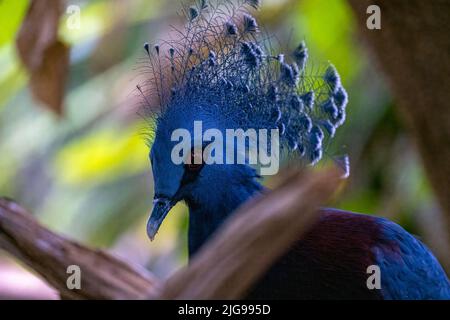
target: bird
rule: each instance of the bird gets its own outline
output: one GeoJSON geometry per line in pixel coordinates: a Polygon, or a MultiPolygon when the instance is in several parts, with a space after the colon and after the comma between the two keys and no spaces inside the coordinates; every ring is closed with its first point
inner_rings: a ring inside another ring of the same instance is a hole
{"type": "MultiPolygon", "coordinates": [[[[344,124],[348,97],[336,67],[331,64],[308,69],[309,52],[304,40],[287,54],[274,52],[269,36],[265,35],[252,14],[261,4],[260,0],[214,1],[198,0],[193,6],[185,6],[183,10],[186,21],[184,28],[176,28],[173,37],[154,44],[145,43],[146,59],[145,83],[135,86],[143,98],[144,111],[148,124],[150,150],[149,154],[154,182],[153,208],[147,223],[147,235],[153,240],[166,216],[176,203],[184,200],[189,210],[188,249],[190,260],[241,204],[266,191],[257,168],[246,160],[242,163],[208,162],[206,150],[214,141],[195,138],[196,123],[202,122],[201,137],[209,130],[225,135],[228,129],[257,130],[275,130],[279,136],[279,147],[282,155],[288,155],[307,165],[316,165],[323,157],[325,146],[331,142],[337,129],[344,124]],[[180,128],[189,134],[186,148],[178,150],[182,135],[173,136],[180,128]],[[185,161],[174,161],[174,156],[181,158],[185,161]]],[[[450,284],[447,275],[433,254],[422,242],[395,223],[384,218],[329,208],[320,208],[318,212],[318,220],[305,235],[298,239],[288,252],[278,259],[244,297],[249,299],[450,299],[450,284]],[[379,269],[380,283],[377,288],[368,288],[368,271],[371,266],[379,269]]],[[[225,151],[228,142],[216,148],[215,153],[225,151]]],[[[347,173],[349,168],[348,157],[341,162],[347,173]]],[[[232,147],[236,154],[242,151],[232,147]]]]}

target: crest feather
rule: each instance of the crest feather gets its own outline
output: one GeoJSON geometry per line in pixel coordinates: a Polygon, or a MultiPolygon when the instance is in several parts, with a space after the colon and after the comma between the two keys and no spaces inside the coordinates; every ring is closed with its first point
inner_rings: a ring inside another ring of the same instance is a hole
{"type": "MultiPolygon", "coordinates": [[[[345,120],[345,110],[348,98],[335,67],[330,64],[322,74],[307,74],[308,51],[305,42],[301,42],[290,54],[274,54],[260,32],[256,20],[248,11],[254,8],[259,8],[260,1],[241,0],[237,5],[228,0],[220,0],[213,3],[203,0],[185,10],[187,22],[183,30],[174,30],[177,35],[175,39],[162,41],[151,50],[148,44],[144,45],[149,57],[150,78],[146,83],[153,89],[143,91],[146,96],[145,101],[158,101],[158,116],[174,111],[178,107],[197,109],[219,115],[227,120],[233,125],[243,129],[280,129],[281,144],[314,164],[321,159],[325,141],[332,139],[337,129],[345,120]]],[[[148,106],[153,112],[156,106],[148,106]]]]}

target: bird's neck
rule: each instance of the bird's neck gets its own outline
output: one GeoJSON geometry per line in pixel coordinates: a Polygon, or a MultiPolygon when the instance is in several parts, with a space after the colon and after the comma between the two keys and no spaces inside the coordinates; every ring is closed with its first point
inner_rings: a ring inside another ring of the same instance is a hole
{"type": "Polygon", "coordinates": [[[198,250],[218,228],[235,210],[238,207],[253,196],[261,192],[262,187],[256,180],[252,179],[248,184],[237,187],[230,188],[212,198],[208,201],[201,204],[190,201],[186,201],[189,207],[189,229],[188,236],[189,256],[192,257],[198,250]]]}

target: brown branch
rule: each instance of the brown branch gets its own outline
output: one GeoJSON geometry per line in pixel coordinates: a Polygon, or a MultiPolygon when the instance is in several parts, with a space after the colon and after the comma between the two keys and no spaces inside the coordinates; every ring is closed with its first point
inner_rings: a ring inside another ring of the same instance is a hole
{"type": "Polygon", "coordinates": [[[76,299],[137,299],[156,294],[158,290],[158,281],[144,270],[140,270],[100,250],[92,250],[52,232],[38,224],[29,213],[12,201],[0,198],[0,246],[40,275],[65,298],[76,299]],[[66,272],[69,265],[78,265],[81,270],[81,290],[68,290],[66,283],[69,276],[66,272]]]}
{"type": "Polygon", "coordinates": [[[163,289],[163,298],[172,299],[232,299],[241,298],[252,284],[268,269],[275,259],[287,251],[290,245],[304,234],[317,216],[316,211],[320,205],[327,201],[336,189],[339,179],[337,171],[332,170],[314,174],[295,174],[291,176],[279,187],[265,196],[245,204],[242,208],[238,209],[234,216],[206,246],[200,251],[187,268],[181,270],[169,279],[163,289]]]}
{"type": "MultiPolygon", "coordinates": [[[[450,234],[450,115],[449,109],[450,95],[448,80],[450,72],[450,38],[449,34],[450,18],[450,1],[446,0],[425,1],[421,0],[349,0],[359,24],[359,30],[371,51],[377,59],[391,86],[401,112],[417,145],[429,179],[441,206],[446,215],[447,234],[450,234]],[[366,10],[368,6],[375,4],[381,8],[381,30],[369,30],[366,26],[367,17],[366,10]]],[[[441,258],[446,258],[447,270],[450,270],[450,261],[445,253],[441,258]]]]}
{"type": "Polygon", "coordinates": [[[89,249],[52,232],[39,225],[26,211],[13,202],[5,199],[0,199],[0,246],[37,272],[65,298],[76,299],[100,299],[181,298],[196,299],[241,298],[250,287],[289,246],[305,232],[314,220],[316,208],[330,197],[339,182],[338,174],[334,169],[318,173],[294,173],[287,176],[282,184],[273,191],[246,204],[236,212],[226,224],[186,267],[175,274],[163,286],[145,270],[140,270],[101,251],[89,249]],[[81,290],[69,290],[66,285],[67,274],[66,270],[69,265],[78,265],[82,273],[81,290]]]}

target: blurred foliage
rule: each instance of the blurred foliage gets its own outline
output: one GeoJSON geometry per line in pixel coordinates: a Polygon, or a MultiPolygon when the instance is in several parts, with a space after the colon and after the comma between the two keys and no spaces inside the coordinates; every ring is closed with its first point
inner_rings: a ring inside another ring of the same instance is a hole
{"type": "Polygon", "coordinates": [[[28,5],[28,1],[24,0],[18,0],[16,1],[4,1],[0,3],[1,7],[0,16],[0,21],[2,21],[2,31],[0,34],[0,47],[12,42],[15,35],[25,14],[28,5]]]}
{"type": "MultiPolygon", "coordinates": [[[[71,47],[70,79],[67,87],[64,116],[60,118],[42,108],[31,98],[27,85],[28,76],[18,61],[14,40],[28,4],[25,0],[2,0],[0,7],[0,195],[12,197],[29,208],[45,224],[53,229],[94,246],[106,247],[127,259],[149,267],[157,274],[165,276],[186,261],[187,214],[185,205],[177,205],[166,220],[154,242],[150,243],[145,234],[145,222],[152,203],[152,180],[147,148],[142,133],[146,123],[136,114],[139,98],[134,89],[141,71],[139,62],[145,57],[141,44],[163,37],[170,23],[177,21],[177,12],[181,7],[177,1],[148,0],[106,1],[70,1],[81,7],[81,29],[67,29],[66,16],[61,18],[60,35],[71,47]]],[[[334,205],[340,208],[386,216],[402,224],[412,232],[421,233],[416,216],[434,205],[428,185],[414,149],[395,113],[392,99],[382,77],[365,51],[356,34],[354,19],[345,0],[324,0],[274,1],[266,0],[258,15],[267,32],[274,33],[281,43],[288,42],[292,48],[296,41],[306,40],[313,62],[322,63],[331,60],[340,72],[350,97],[347,122],[338,132],[336,142],[329,148],[329,158],[344,153],[350,154],[352,172],[344,191],[334,205]]]]}
{"type": "Polygon", "coordinates": [[[148,162],[145,156],[148,147],[142,143],[142,139],[136,134],[137,131],[135,127],[131,127],[124,130],[113,131],[108,130],[83,137],[67,144],[58,154],[55,159],[55,164],[58,178],[64,183],[68,185],[80,185],[92,183],[105,183],[111,180],[117,179],[118,174],[127,176],[141,172],[148,168],[148,162]],[[86,152],[77,152],[80,150],[86,150],[86,152]],[[67,168],[73,168],[68,171],[67,168]]]}

